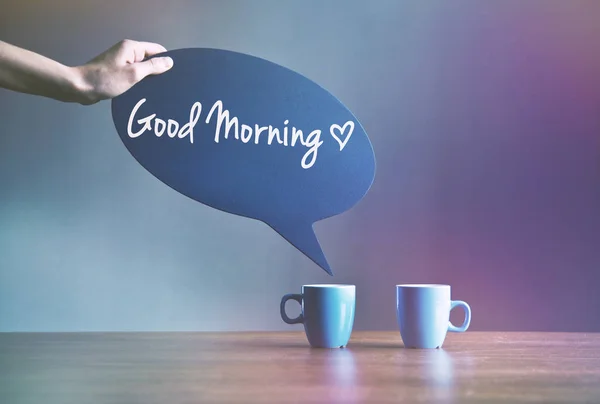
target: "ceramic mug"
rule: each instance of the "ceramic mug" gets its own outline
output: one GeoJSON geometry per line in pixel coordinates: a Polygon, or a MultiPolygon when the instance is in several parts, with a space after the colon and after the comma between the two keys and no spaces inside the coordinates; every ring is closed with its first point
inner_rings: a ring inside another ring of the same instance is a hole
{"type": "Polygon", "coordinates": [[[320,285],[303,285],[301,294],[288,294],[282,297],[280,305],[280,311],[283,321],[289,324],[303,324],[308,341],[312,347],[325,348],[332,348],[345,347],[349,341],[353,326],[355,309],[355,285],[322,284],[320,285]],[[288,300],[294,300],[301,304],[301,314],[293,319],[288,317],[285,310],[285,305],[288,300]]]}
{"type": "Polygon", "coordinates": [[[465,301],[451,301],[451,287],[447,285],[421,284],[406,284],[404,285],[396,285],[397,319],[401,337],[406,348],[441,348],[445,339],[447,332],[464,332],[469,328],[471,317],[471,308],[465,301]],[[465,312],[465,318],[463,324],[459,327],[454,326],[450,321],[450,311],[457,307],[462,307],[465,312]]]}

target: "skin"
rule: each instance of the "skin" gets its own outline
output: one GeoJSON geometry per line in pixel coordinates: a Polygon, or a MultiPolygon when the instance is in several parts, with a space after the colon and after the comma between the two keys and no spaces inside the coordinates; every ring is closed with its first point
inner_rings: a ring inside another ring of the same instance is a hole
{"type": "Polygon", "coordinates": [[[31,51],[0,41],[0,87],[18,92],[51,98],[60,101],[89,105],[118,96],[149,75],[161,74],[169,70],[174,63],[170,57],[157,57],[149,60],[145,58],[167,51],[164,47],[155,43],[123,40],[83,65],[70,67],[31,51]]]}

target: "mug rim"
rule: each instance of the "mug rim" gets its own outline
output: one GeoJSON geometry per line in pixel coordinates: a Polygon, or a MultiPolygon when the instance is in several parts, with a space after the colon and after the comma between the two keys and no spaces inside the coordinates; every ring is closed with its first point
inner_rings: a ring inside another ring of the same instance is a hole
{"type": "Polygon", "coordinates": [[[355,288],[355,285],[349,284],[308,284],[301,287],[306,288],[355,288]]]}
{"type": "Polygon", "coordinates": [[[423,288],[421,289],[430,288],[448,288],[451,286],[447,284],[397,284],[396,287],[399,288],[416,288],[414,289],[423,288]]]}

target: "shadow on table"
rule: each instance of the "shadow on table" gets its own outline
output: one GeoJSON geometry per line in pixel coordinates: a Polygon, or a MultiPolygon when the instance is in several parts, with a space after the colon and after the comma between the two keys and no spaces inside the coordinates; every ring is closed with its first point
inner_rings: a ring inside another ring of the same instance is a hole
{"type": "MultiPolygon", "coordinates": [[[[240,345],[255,348],[263,348],[274,349],[272,348],[290,349],[307,348],[321,350],[321,348],[311,348],[307,340],[301,341],[283,341],[279,340],[266,338],[262,340],[249,340],[237,343],[239,347],[240,345]]],[[[404,346],[402,342],[393,343],[389,342],[382,342],[374,341],[364,342],[366,341],[354,342],[350,341],[346,348],[331,348],[333,349],[350,350],[361,349],[359,350],[372,349],[404,349],[404,346]]]]}
{"type": "Polygon", "coordinates": [[[281,340],[265,338],[266,339],[258,339],[248,340],[236,343],[239,348],[239,346],[255,348],[276,349],[289,349],[310,348],[308,341],[281,341],[281,340]]]}
{"type": "Polygon", "coordinates": [[[349,349],[362,349],[360,350],[369,349],[404,349],[404,345],[401,341],[397,342],[375,341],[358,341],[356,342],[350,341],[347,347],[349,349]]]}

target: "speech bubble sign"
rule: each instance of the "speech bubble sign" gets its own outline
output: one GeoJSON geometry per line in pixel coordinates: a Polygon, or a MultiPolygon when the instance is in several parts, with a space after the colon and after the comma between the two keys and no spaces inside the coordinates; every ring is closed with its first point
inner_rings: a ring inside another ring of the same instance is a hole
{"type": "Polygon", "coordinates": [[[148,171],[171,188],[201,203],[220,210],[264,222],[328,273],[333,273],[313,230],[314,222],[345,212],[361,200],[371,187],[375,173],[375,157],[369,138],[357,119],[340,101],[313,81],[289,69],[260,58],[236,52],[209,48],[188,48],[169,51],[158,56],[169,55],[174,61],[173,67],[163,74],[146,78],[112,101],[112,117],[119,136],[133,157],[148,171]]]}

